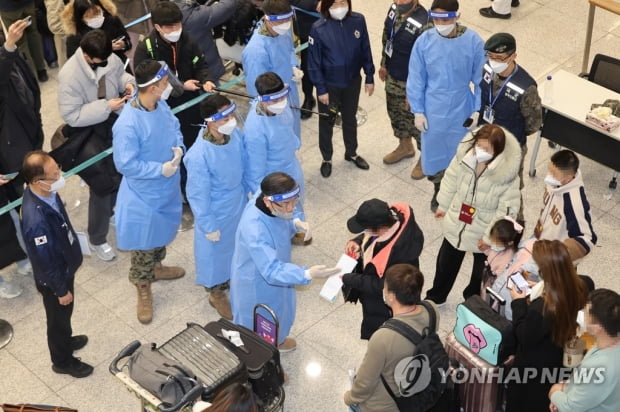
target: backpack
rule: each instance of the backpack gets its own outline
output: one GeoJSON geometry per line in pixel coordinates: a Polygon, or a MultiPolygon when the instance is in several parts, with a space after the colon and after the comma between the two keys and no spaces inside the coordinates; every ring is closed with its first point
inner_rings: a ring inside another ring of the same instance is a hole
{"type": "Polygon", "coordinates": [[[177,406],[184,396],[198,385],[202,386],[202,384],[191,370],[182,364],[165,356],[151,345],[143,344],[139,349],[135,351],[128,362],[129,374],[132,379],[157,398],[162,401],[163,406],[168,407],[177,406]]]}
{"type": "Polygon", "coordinates": [[[396,396],[381,373],[381,379],[385,388],[396,403],[400,411],[415,412],[422,412],[430,410],[439,401],[447,387],[447,382],[443,375],[449,370],[449,359],[442,343],[436,332],[436,316],[433,307],[427,302],[422,301],[421,305],[429,312],[429,326],[424,328],[422,336],[406,323],[396,319],[389,319],[380,327],[393,330],[406,338],[415,345],[415,349],[411,357],[407,357],[400,361],[395,370],[395,375],[402,372],[400,382],[397,378],[400,396],[396,396]],[[411,365],[418,370],[412,370],[411,365]]]}

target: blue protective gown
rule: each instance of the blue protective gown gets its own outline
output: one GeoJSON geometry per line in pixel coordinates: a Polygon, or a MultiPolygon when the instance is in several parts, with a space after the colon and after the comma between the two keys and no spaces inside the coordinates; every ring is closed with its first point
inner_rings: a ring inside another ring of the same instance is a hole
{"type": "Polygon", "coordinates": [[[291,263],[291,238],[296,231],[292,220],[287,220],[267,215],[256,206],[256,195],[247,203],[238,226],[231,270],[230,297],[234,323],[253,329],[253,307],[260,302],[266,304],[274,310],[280,322],[279,345],[289,335],[296,314],[296,294],[295,285],[303,285],[311,282],[303,276],[306,268],[291,263]]]}
{"type": "Polygon", "coordinates": [[[453,38],[442,37],[434,28],[425,31],[414,44],[409,64],[409,75],[407,81],[407,96],[412,113],[424,113],[428,122],[428,130],[421,133],[421,163],[424,175],[431,176],[447,168],[456,151],[458,145],[468,130],[462,126],[464,121],[480,108],[481,101],[480,84],[483,66],[486,60],[483,41],[477,33],[468,28],[461,36],[453,38]],[[470,82],[473,83],[474,93],[470,88],[470,82]]]}
{"type": "Polygon", "coordinates": [[[283,113],[275,116],[259,115],[256,111],[257,102],[253,101],[244,125],[245,147],[248,159],[247,164],[246,179],[251,190],[254,194],[260,190],[260,184],[264,177],[273,172],[284,172],[291,176],[301,188],[300,197],[296,208],[298,212],[296,216],[303,220],[304,179],[302,167],[295,153],[301,147],[301,142],[298,136],[294,134],[293,125],[295,114],[289,107],[283,113]]]}
{"type": "MultiPolygon", "coordinates": [[[[300,107],[299,98],[299,93],[296,84],[292,82],[293,73],[292,66],[300,67],[297,60],[290,31],[285,35],[280,35],[273,37],[265,35],[259,34],[257,27],[242,53],[242,60],[245,77],[246,87],[249,94],[256,97],[258,93],[255,87],[255,82],[258,76],[266,72],[274,72],[281,78],[283,82],[290,85],[291,91],[288,96],[289,104],[296,107],[300,107]]],[[[298,110],[295,110],[294,122],[293,122],[295,133],[298,137],[301,137],[301,121],[298,110]]]]}
{"type": "Polygon", "coordinates": [[[194,252],[196,268],[196,284],[212,287],[230,280],[230,266],[234,248],[235,232],[244,207],[247,202],[247,197],[243,185],[243,173],[244,169],[242,135],[238,128],[234,130],[228,143],[224,145],[217,145],[202,138],[203,129],[201,129],[196,140],[183,159],[188,175],[186,194],[195,218],[194,235],[194,252]],[[220,230],[220,241],[210,242],[204,235],[220,230]]]}
{"type": "Polygon", "coordinates": [[[161,174],[163,163],[173,158],[172,147],[184,147],[178,119],[173,114],[168,104],[160,100],[155,110],[149,112],[135,108],[130,104],[126,105],[113,127],[113,158],[116,168],[123,176],[118,193],[115,211],[117,241],[119,249],[128,250],[148,250],[169,244],[175,237],[181,221],[182,203],[179,171],[167,179],[161,174]]]}

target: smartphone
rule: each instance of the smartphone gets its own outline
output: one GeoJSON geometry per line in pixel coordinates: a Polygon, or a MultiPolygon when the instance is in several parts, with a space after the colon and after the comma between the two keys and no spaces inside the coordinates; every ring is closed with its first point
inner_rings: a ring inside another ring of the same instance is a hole
{"type": "Polygon", "coordinates": [[[500,295],[495,291],[489,287],[487,287],[486,290],[487,302],[494,311],[502,316],[505,316],[505,308],[506,300],[500,295]]]}
{"type": "Polygon", "coordinates": [[[510,275],[509,280],[509,286],[508,284],[509,288],[511,283],[516,289],[519,293],[521,293],[525,290],[528,295],[530,291],[530,290],[529,286],[526,280],[520,272],[517,272],[510,275]]]}
{"type": "Polygon", "coordinates": [[[23,19],[27,25],[28,26],[30,26],[32,23],[32,16],[27,16],[27,17],[23,19]]]}
{"type": "Polygon", "coordinates": [[[471,118],[469,118],[465,120],[462,126],[466,128],[470,127],[472,125],[473,121],[473,119],[471,118]]]}
{"type": "Polygon", "coordinates": [[[12,173],[7,174],[3,175],[0,175],[0,180],[11,180],[15,178],[18,174],[18,172],[14,172],[12,173]]]}

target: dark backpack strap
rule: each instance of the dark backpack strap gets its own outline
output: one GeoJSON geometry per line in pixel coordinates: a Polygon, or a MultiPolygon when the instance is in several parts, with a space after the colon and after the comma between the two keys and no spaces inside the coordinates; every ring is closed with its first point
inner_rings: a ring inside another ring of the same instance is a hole
{"type": "Polygon", "coordinates": [[[422,340],[422,336],[409,325],[397,319],[391,318],[384,322],[381,328],[386,328],[395,331],[401,335],[406,338],[412,343],[417,346],[422,340]]]}
{"type": "Polygon", "coordinates": [[[380,374],[380,377],[385,389],[394,401],[399,409],[400,410],[399,404],[399,400],[389,386],[384,378],[383,374],[380,374]]]}
{"type": "Polygon", "coordinates": [[[420,303],[427,311],[429,315],[429,330],[433,332],[437,331],[436,313],[433,307],[429,302],[425,301],[421,301],[420,303]]]}

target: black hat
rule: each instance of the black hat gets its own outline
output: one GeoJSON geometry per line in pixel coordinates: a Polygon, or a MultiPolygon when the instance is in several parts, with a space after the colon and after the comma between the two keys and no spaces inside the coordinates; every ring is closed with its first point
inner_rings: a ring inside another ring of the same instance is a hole
{"type": "Polygon", "coordinates": [[[347,222],[348,230],[353,233],[360,233],[366,229],[384,226],[391,226],[394,222],[393,214],[388,204],[381,200],[375,198],[363,202],[359,208],[355,216],[351,217],[347,222]]]}
{"type": "Polygon", "coordinates": [[[484,49],[489,52],[494,53],[506,53],[513,52],[516,48],[516,40],[511,34],[507,33],[496,33],[489,38],[484,45],[484,49]]]}

